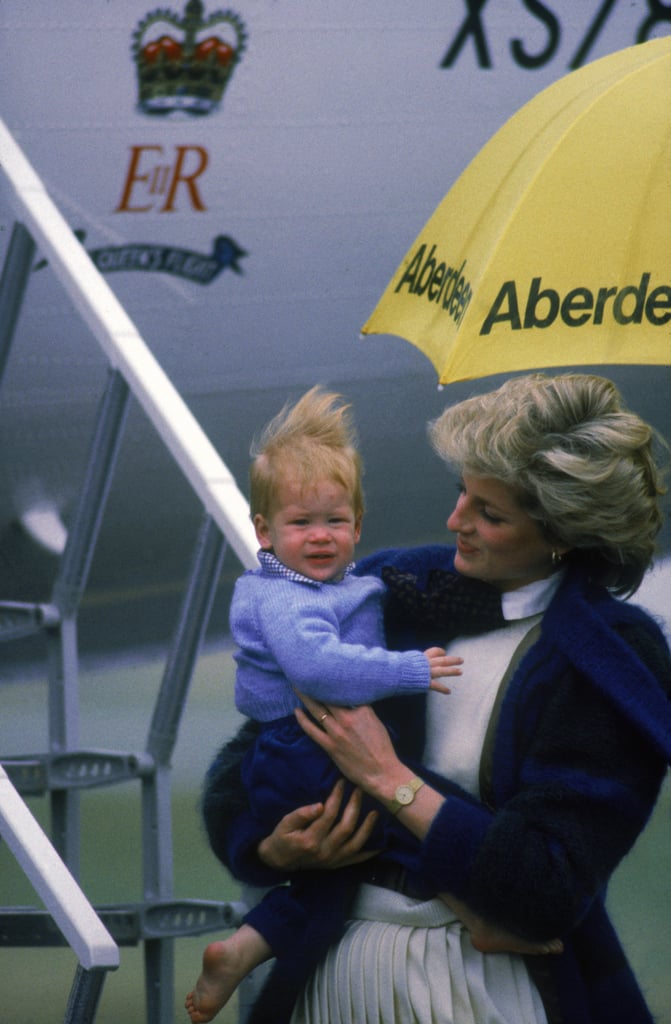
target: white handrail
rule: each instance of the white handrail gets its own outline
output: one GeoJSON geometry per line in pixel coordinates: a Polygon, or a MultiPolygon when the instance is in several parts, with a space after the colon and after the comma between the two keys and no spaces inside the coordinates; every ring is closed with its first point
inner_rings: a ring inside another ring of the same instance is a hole
{"type": "Polygon", "coordinates": [[[113,368],[120,371],[203,504],[230,543],[245,568],[257,566],[257,544],[249,515],[249,508],[231,473],[140,335],[137,329],[49,196],[42,182],[4,123],[0,118],[0,163],[13,189],[18,206],[31,234],[45,254],[64,288],[105,352],[113,368]]]}
{"type": "Polygon", "coordinates": [[[119,965],[119,949],[47,837],[14,787],[2,765],[0,765],[0,833],[69,944],[84,969],[116,969],[119,965]]]}

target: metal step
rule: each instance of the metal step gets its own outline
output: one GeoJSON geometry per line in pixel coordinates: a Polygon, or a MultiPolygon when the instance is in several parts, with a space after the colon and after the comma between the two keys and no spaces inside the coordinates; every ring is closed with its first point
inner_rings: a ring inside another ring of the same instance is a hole
{"type": "Polygon", "coordinates": [[[91,749],[81,749],[60,754],[31,754],[4,758],[0,761],[18,791],[23,795],[42,795],[53,790],[82,789],[113,785],[126,781],[149,777],[156,770],[153,758],[145,753],[131,753],[91,749]]]}
{"type": "Polygon", "coordinates": [[[58,609],[52,604],[29,603],[6,601],[1,601],[0,606],[0,643],[23,638],[38,634],[45,629],[57,626],[60,621],[60,615],[58,609]]]}
{"type": "MultiPolygon", "coordinates": [[[[98,906],[93,909],[118,946],[135,946],[147,939],[183,938],[234,929],[239,926],[248,908],[243,902],[223,902],[184,899],[141,903],[126,903],[98,906]]],[[[47,947],[66,946],[67,942],[49,914],[32,906],[0,910],[0,947],[47,947]]]]}

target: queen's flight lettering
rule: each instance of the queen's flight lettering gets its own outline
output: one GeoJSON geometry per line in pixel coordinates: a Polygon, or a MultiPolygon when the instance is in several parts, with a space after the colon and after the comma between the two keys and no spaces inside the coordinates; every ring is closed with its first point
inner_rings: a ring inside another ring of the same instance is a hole
{"type": "Polygon", "coordinates": [[[407,287],[409,293],[418,296],[424,296],[428,301],[439,305],[459,324],[463,318],[472,296],[471,285],[464,276],[465,259],[459,268],[453,267],[442,261],[435,255],[437,246],[433,245],[427,255],[427,244],[421,244],[413,256],[395,291],[399,292],[403,287],[407,287]]]}
{"type": "Polygon", "coordinates": [[[595,292],[585,287],[576,287],[562,297],[554,288],[542,287],[542,277],[533,277],[523,309],[514,280],[504,281],[482,324],[479,335],[488,335],[496,324],[506,324],[514,331],[551,327],[558,318],[568,327],[580,327],[590,322],[596,326],[611,321],[620,325],[640,324],[646,321],[653,326],[661,326],[671,322],[671,285],[660,285],[650,290],[650,273],[642,273],[640,282],[622,287],[599,287],[595,292]]]}

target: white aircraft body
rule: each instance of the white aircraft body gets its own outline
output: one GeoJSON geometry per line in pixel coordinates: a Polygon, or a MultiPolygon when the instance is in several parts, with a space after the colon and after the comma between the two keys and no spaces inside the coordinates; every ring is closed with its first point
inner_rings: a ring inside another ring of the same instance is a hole
{"type": "MultiPolygon", "coordinates": [[[[426,441],[426,424],[449,403],[501,382],[493,377],[437,389],[435,371],[425,356],[401,338],[359,335],[402,256],[446,192],[493,133],[535,93],[593,59],[671,31],[671,3],[653,0],[230,0],[230,8],[203,0],[0,0],[0,116],[77,238],[246,494],[249,440],[280,407],[318,382],[344,394],[353,402],[366,468],[367,511],[361,549],[443,541],[455,488],[426,441]]],[[[63,287],[49,252],[35,248],[19,315],[0,380],[0,602],[48,602],[85,473],[93,427],[107,378],[107,359],[63,287]]],[[[125,649],[168,643],[204,510],[137,401],[131,408],[79,619],[79,646],[112,662],[125,649]]],[[[170,910],[147,961],[147,1021],[172,1021],[170,938],[190,911],[172,900],[170,815],[166,798],[171,746],[160,727],[177,717],[161,686],[144,761],[117,755],[103,763],[123,779],[143,775],[144,909],[170,910]]],[[[50,752],[34,765],[56,790],[59,851],[70,864],[78,832],[78,807],[53,780],[55,756],[65,748],[64,771],[94,774],[103,768],[97,752],[80,756],[68,697],[50,715],[50,752]]],[[[668,367],[593,367],[616,380],[633,407],[671,437],[668,367]]],[[[17,213],[15,195],[0,170],[0,267],[7,266],[17,213]]],[[[240,560],[228,554],[210,630],[225,635],[231,582],[241,570],[240,560]]],[[[671,625],[667,560],[642,591],[645,601],[671,625]]],[[[18,640],[3,646],[3,680],[13,652],[21,670],[34,648],[18,640]]],[[[8,779],[0,774],[0,810],[16,807],[8,779]]],[[[69,920],[68,893],[57,885],[59,912],[69,920]]],[[[58,705],[61,677],[52,671],[50,697],[58,705]]],[[[140,712],[123,708],[128,723],[140,712]]]]}
{"type": "MultiPolygon", "coordinates": [[[[530,97],[576,67],[618,49],[671,31],[669,4],[639,0],[423,0],[415,5],[395,0],[309,0],[234,0],[226,11],[209,0],[156,7],[140,0],[1,0],[0,114],[72,229],[245,491],[250,437],[286,402],[317,382],[339,390],[353,402],[365,457],[368,510],[361,550],[444,539],[452,487],[425,440],[425,424],[448,402],[497,383],[493,378],[437,390],[434,369],[421,353],[400,338],[358,336],[405,250],[445,193],[490,136],[530,97]]],[[[38,248],[0,391],[0,574],[3,600],[46,600],[58,551],[68,528],[86,460],[95,411],[105,383],[105,359],[38,248]]],[[[140,409],[132,408],[90,578],[82,619],[82,645],[102,650],[161,639],[168,634],[201,510],[140,409]]],[[[663,368],[606,368],[633,405],[668,434],[670,423],[663,368]]],[[[0,261],[6,253],[15,216],[7,190],[0,186],[0,261]]],[[[214,624],[225,631],[227,585],[241,567],[230,555],[214,624]]]]}

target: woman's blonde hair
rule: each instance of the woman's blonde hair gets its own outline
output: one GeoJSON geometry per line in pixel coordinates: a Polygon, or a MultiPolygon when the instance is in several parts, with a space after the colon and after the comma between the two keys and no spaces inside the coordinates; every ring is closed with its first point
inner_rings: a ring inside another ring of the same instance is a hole
{"type": "Polygon", "coordinates": [[[363,466],[357,447],[356,433],[350,407],[339,394],[323,391],[320,386],[314,386],[293,406],[289,403],[268,423],[251,447],[252,464],[250,468],[250,509],[252,518],[259,513],[267,518],[272,514],[280,486],[288,479],[307,491],[320,481],[328,480],[340,484],[351,497],[353,510],[357,519],[363,515],[364,505],[362,482],[363,466]]]}
{"type": "Polygon", "coordinates": [[[567,374],[554,377],[534,374],[510,379],[497,390],[451,406],[429,426],[431,442],[439,455],[459,472],[495,478],[509,485],[528,514],[538,522],[547,540],[569,548],[568,559],[577,559],[587,566],[591,578],[622,596],[634,593],[651,564],[662,519],[659,498],[664,492],[660,470],[653,451],[655,442],[668,453],[668,447],[651,426],[626,408],[615,385],[605,378],[583,374],[567,374]]]}

